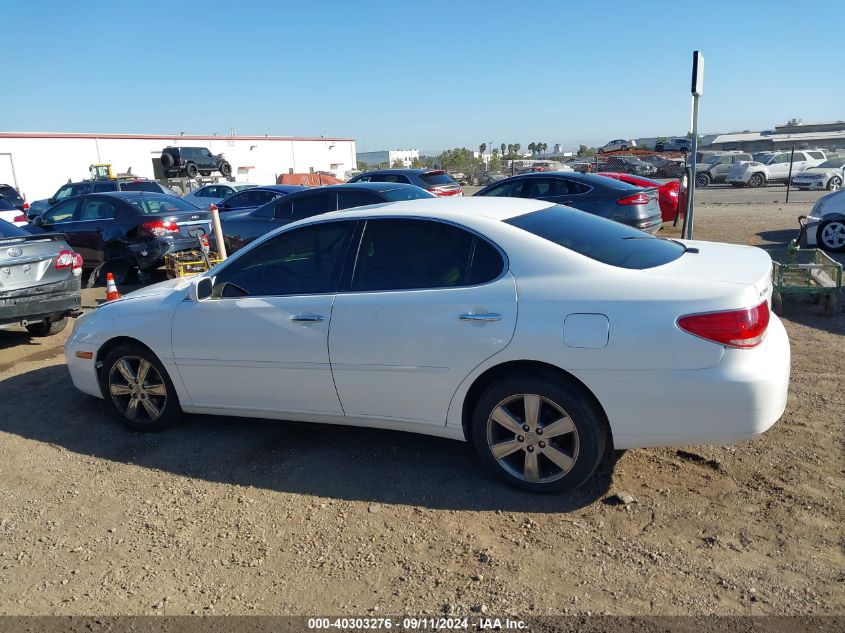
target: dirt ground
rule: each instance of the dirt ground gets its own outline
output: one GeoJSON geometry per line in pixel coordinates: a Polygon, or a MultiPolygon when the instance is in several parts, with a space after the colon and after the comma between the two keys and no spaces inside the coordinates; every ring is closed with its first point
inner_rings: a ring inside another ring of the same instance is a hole
{"type": "MultiPolygon", "coordinates": [[[[108,416],[101,401],[81,395],[71,386],[62,355],[63,335],[48,340],[28,338],[23,331],[0,331],[0,614],[435,614],[479,612],[526,617],[545,614],[845,614],[845,390],[845,313],[826,319],[818,305],[789,301],[785,321],[792,343],[793,361],[789,403],[783,419],[761,438],[736,446],[628,451],[618,462],[612,478],[606,473],[572,497],[534,496],[513,491],[485,478],[470,448],[462,443],[392,432],[230,418],[192,417],[172,430],[152,435],[129,432],[108,416]]],[[[797,214],[809,212],[810,202],[746,204],[743,200],[702,191],[696,227],[698,238],[757,244],[778,255],[795,231],[797,214]]],[[[101,289],[85,292],[88,306],[103,294],[101,289]]]]}

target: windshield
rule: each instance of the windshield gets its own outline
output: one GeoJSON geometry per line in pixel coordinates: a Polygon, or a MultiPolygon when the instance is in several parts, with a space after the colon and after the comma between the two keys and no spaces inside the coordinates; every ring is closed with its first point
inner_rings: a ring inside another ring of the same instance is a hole
{"type": "Polygon", "coordinates": [[[686,249],[681,243],[656,237],[629,226],[581,211],[559,205],[554,206],[510,219],[507,223],[592,259],[613,266],[629,269],[644,269],[659,266],[675,260],[682,256],[686,249]]]}
{"type": "Polygon", "coordinates": [[[424,198],[432,198],[437,196],[419,187],[404,187],[402,188],[385,191],[382,193],[391,201],[400,201],[424,198]]]}
{"type": "Polygon", "coordinates": [[[719,162],[721,158],[718,154],[713,156],[709,157],[706,162],[708,164],[715,164],[719,162]]]}
{"type": "Polygon", "coordinates": [[[228,186],[231,186],[235,191],[239,191],[259,186],[256,184],[232,184],[228,186]]]}
{"type": "Polygon", "coordinates": [[[161,195],[159,196],[145,196],[134,198],[127,198],[126,201],[141,211],[142,214],[147,215],[168,213],[198,211],[197,207],[184,200],[171,196],[161,195]]]}
{"type": "Polygon", "coordinates": [[[824,168],[840,168],[845,166],[845,156],[840,158],[834,158],[826,161],[819,165],[819,167],[824,168]]]}

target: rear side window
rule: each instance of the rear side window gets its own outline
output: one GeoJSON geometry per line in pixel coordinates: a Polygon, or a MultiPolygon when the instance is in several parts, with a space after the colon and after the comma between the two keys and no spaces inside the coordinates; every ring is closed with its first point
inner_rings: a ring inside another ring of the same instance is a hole
{"type": "Polygon", "coordinates": [[[409,184],[409,180],[404,175],[394,174],[376,174],[371,176],[369,180],[371,182],[401,183],[409,184]]]}
{"type": "Polygon", "coordinates": [[[451,225],[433,221],[388,219],[368,221],[361,241],[351,286],[351,291],[379,291],[458,287],[490,281],[501,273],[504,263],[497,250],[467,231],[451,225]]]}
{"type": "Polygon", "coordinates": [[[132,182],[126,182],[121,184],[121,189],[125,191],[143,191],[148,192],[161,193],[161,189],[159,185],[152,181],[134,181],[132,182]]]}
{"type": "Polygon", "coordinates": [[[29,233],[14,225],[1,219],[0,221],[0,238],[7,238],[24,237],[29,235],[29,233]]]}
{"type": "Polygon", "coordinates": [[[324,213],[329,211],[329,202],[330,197],[329,193],[320,193],[292,200],[293,206],[293,219],[296,220],[305,218],[324,213]]]}
{"type": "Polygon", "coordinates": [[[367,192],[356,192],[337,192],[337,209],[346,209],[384,202],[375,194],[367,192]]]}
{"type": "Polygon", "coordinates": [[[17,208],[8,200],[7,200],[5,196],[0,195],[0,211],[5,211],[14,210],[17,208]]]}
{"type": "Polygon", "coordinates": [[[97,193],[108,192],[117,190],[117,185],[114,183],[95,183],[92,188],[93,193],[97,193]]]}
{"type": "Polygon", "coordinates": [[[456,181],[449,176],[447,172],[429,172],[421,175],[421,179],[429,185],[457,185],[456,181]]]}
{"type": "Polygon", "coordinates": [[[400,201],[424,198],[437,197],[422,188],[416,187],[404,187],[402,188],[381,192],[391,201],[400,201]]]}
{"type": "Polygon", "coordinates": [[[20,205],[24,204],[24,201],[18,193],[16,189],[10,186],[0,186],[0,195],[14,205],[20,205]]]}
{"type": "Polygon", "coordinates": [[[555,205],[545,209],[510,219],[507,223],[592,259],[613,266],[630,269],[646,269],[666,264],[681,257],[685,251],[685,247],[677,242],[656,237],[628,226],[560,205],[555,205]]]}
{"type": "Polygon", "coordinates": [[[525,181],[521,179],[517,180],[506,181],[496,185],[482,194],[483,196],[502,197],[519,197],[519,194],[525,181]]]}
{"type": "Polygon", "coordinates": [[[197,207],[182,199],[170,196],[143,196],[145,197],[127,198],[126,201],[139,210],[142,214],[148,215],[194,211],[200,211],[197,207]]]}

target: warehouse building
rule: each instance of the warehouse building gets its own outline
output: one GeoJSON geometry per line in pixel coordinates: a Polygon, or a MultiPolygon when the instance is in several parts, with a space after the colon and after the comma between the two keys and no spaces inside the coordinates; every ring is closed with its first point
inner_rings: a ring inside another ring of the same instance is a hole
{"type": "Polygon", "coordinates": [[[151,179],[163,179],[160,158],[163,149],[168,146],[205,147],[215,154],[223,154],[232,167],[232,178],[238,181],[273,184],[279,175],[287,173],[328,172],[343,180],[356,166],[356,142],[349,138],[257,136],[109,134],[61,133],[22,133],[0,132],[0,183],[12,184],[30,200],[50,197],[62,183],[89,178],[89,165],[100,163],[112,163],[114,173],[128,173],[151,179]]]}
{"type": "Polygon", "coordinates": [[[797,122],[791,122],[787,124],[778,126],[771,130],[725,134],[721,134],[716,137],[708,149],[723,150],[768,151],[773,150],[804,149],[824,149],[833,150],[845,148],[845,121],[808,124],[797,122]]]}

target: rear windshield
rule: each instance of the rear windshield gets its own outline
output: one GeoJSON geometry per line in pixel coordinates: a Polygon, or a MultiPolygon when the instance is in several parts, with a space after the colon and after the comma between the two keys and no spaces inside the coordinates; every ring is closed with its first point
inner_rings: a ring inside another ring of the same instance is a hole
{"type": "Polygon", "coordinates": [[[507,223],[585,256],[608,265],[630,269],[644,269],[659,266],[678,259],[685,251],[685,247],[679,243],[650,235],[635,228],[589,214],[585,212],[558,205],[554,205],[545,209],[510,219],[507,223]]]}
{"type": "Polygon", "coordinates": [[[427,191],[418,187],[403,187],[401,188],[382,192],[391,201],[400,201],[425,198],[437,197],[427,191]]]}
{"type": "Polygon", "coordinates": [[[30,235],[28,232],[10,223],[0,219],[0,239],[5,238],[24,237],[30,235]]]}
{"type": "Polygon", "coordinates": [[[24,204],[24,200],[21,198],[16,189],[10,186],[0,186],[0,194],[14,205],[20,205],[24,204]]]}
{"type": "Polygon", "coordinates": [[[125,182],[120,185],[121,190],[126,191],[139,191],[161,193],[161,188],[157,183],[150,181],[134,181],[130,182],[125,182]]]}
{"type": "Polygon", "coordinates": [[[0,195],[0,211],[16,210],[16,208],[4,195],[0,195]]]}
{"type": "Polygon", "coordinates": [[[255,184],[230,184],[232,185],[228,185],[233,188],[235,191],[239,191],[256,187],[259,185],[255,184]]]}
{"type": "Polygon", "coordinates": [[[180,212],[199,211],[197,207],[184,200],[171,196],[162,195],[158,196],[146,196],[135,198],[124,199],[138,209],[145,215],[173,213],[180,212]]]}
{"type": "Polygon", "coordinates": [[[446,172],[431,172],[429,173],[425,173],[421,175],[421,179],[429,185],[453,185],[457,184],[446,172]]]}

